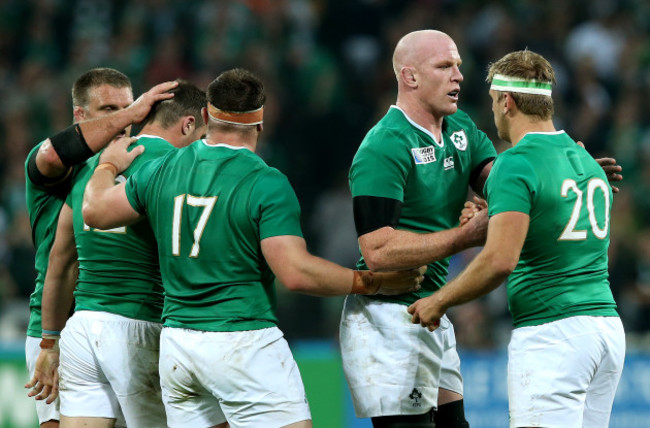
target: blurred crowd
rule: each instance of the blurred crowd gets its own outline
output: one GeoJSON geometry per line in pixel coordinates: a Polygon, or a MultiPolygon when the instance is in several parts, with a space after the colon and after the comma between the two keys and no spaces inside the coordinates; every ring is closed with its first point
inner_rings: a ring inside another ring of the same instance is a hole
{"type": "MultiPolygon", "coordinates": [[[[391,63],[392,50],[401,36],[412,30],[430,28],[445,31],[456,41],[463,59],[460,109],[467,111],[501,151],[508,147],[495,134],[485,76],[487,64],[510,51],[528,48],[550,59],[559,81],[553,96],[556,107],[556,127],[583,141],[594,157],[612,156],[624,167],[624,180],[613,204],[610,255],[611,285],[632,346],[650,347],[650,197],[650,29],[650,2],[643,0],[189,0],[1,0],[0,5],[0,273],[0,338],[23,338],[34,277],[31,232],[24,199],[24,160],[31,147],[52,133],[72,123],[70,88],[75,78],[91,67],[111,66],[130,76],[136,96],[158,82],[184,77],[204,88],[220,71],[237,66],[248,68],[262,77],[268,92],[261,156],[288,176],[302,204],[304,232],[312,252],[351,267],[359,257],[346,174],[353,156],[366,131],[395,103],[396,85],[391,63]]],[[[455,309],[452,315],[461,349],[501,349],[511,330],[504,286],[488,297],[455,309]]],[[[280,292],[278,305],[281,327],[289,339],[335,338],[342,300],[313,298],[280,292]]],[[[450,276],[457,274],[476,252],[467,252],[452,259],[450,276]]]]}

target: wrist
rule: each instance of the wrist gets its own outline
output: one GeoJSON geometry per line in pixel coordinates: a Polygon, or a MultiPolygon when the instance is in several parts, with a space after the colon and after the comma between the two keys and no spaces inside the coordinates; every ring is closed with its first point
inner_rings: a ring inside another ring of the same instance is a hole
{"type": "Polygon", "coordinates": [[[95,168],[95,172],[104,171],[102,170],[110,171],[115,176],[118,174],[119,170],[117,166],[113,163],[109,161],[103,161],[95,168]]]}
{"type": "Polygon", "coordinates": [[[376,294],[380,288],[381,282],[380,278],[371,271],[364,271],[356,270],[352,272],[354,273],[352,286],[350,294],[358,294],[369,295],[376,294]]]}
{"type": "Polygon", "coordinates": [[[59,343],[60,337],[59,335],[55,335],[43,334],[41,341],[39,345],[42,350],[46,350],[59,351],[59,343]]]}

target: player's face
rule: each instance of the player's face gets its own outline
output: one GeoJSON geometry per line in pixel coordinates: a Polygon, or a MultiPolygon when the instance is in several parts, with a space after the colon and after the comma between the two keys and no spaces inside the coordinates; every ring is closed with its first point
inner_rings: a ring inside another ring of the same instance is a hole
{"type": "Polygon", "coordinates": [[[504,107],[505,101],[503,94],[494,90],[490,90],[489,93],[492,100],[492,109],[494,117],[494,122],[497,129],[498,137],[506,141],[510,142],[507,122],[505,119],[504,107]]]}
{"type": "Polygon", "coordinates": [[[418,76],[419,89],[422,95],[422,99],[434,116],[439,117],[450,115],[456,113],[460,89],[460,84],[463,80],[463,76],[459,69],[462,61],[455,43],[448,37],[426,46],[427,52],[424,59],[416,68],[418,76]]]}
{"type": "MultiPolygon", "coordinates": [[[[127,87],[116,87],[106,84],[89,89],[89,103],[87,107],[80,110],[79,113],[74,115],[77,120],[86,120],[98,118],[125,108],[133,103],[133,94],[131,89],[127,87]]],[[[122,132],[119,136],[130,135],[130,127],[122,132]]]]}

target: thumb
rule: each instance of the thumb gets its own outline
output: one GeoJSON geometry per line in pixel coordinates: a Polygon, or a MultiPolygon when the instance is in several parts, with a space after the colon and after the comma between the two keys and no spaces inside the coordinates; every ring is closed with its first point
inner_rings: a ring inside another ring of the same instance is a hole
{"type": "Polygon", "coordinates": [[[585,146],[583,142],[581,141],[577,141],[577,143],[580,147],[585,148],[585,146]]]}

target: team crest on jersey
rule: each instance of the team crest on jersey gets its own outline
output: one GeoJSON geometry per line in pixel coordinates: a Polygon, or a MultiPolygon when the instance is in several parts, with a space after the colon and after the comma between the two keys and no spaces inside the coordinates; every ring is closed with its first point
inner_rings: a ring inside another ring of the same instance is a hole
{"type": "Polygon", "coordinates": [[[457,149],[461,151],[465,151],[467,147],[468,143],[466,135],[464,130],[460,130],[462,131],[458,131],[451,134],[450,138],[452,142],[457,149]]]}
{"type": "Polygon", "coordinates": [[[435,150],[434,146],[428,146],[426,147],[413,148],[411,149],[415,164],[424,164],[431,163],[436,161],[435,150]]]}

